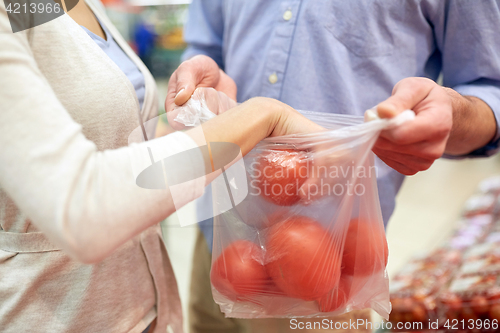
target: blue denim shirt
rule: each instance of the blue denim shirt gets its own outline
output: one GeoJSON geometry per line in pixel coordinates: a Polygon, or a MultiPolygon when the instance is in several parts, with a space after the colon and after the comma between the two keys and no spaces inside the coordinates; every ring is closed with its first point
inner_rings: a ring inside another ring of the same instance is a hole
{"type": "MultiPolygon", "coordinates": [[[[473,1],[463,0],[412,0],[398,1],[376,0],[291,0],[287,1],[265,0],[193,0],[184,33],[188,46],[184,59],[201,53],[212,57],[238,85],[238,102],[256,96],[264,96],[278,99],[297,109],[360,115],[391,95],[392,88],[401,79],[414,76],[426,77],[436,80],[442,73],[443,84],[465,95],[475,96],[486,102],[494,112],[498,124],[500,117],[500,12],[498,1],[488,0],[473,1]]],[[[383,217],[386,224],[394,209],[394,199],[405,177],[377,160],[379,173],[378,184],[383,217]]],[[[474,152],[469,156],[488,156],[498,151],[500,134],[499,129],[494,140],[486,146],[474,152]]],[[[210,222],[204,230],[211,234],[210,222]]]]}

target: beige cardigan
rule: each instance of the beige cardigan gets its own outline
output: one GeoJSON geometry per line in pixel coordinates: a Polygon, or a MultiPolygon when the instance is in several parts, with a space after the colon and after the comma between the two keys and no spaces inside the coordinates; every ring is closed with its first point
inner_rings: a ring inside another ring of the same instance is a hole
{"type": "MultiPolygon", "coordinates": [[[[0,0],[0,332],[31,332],[142,332],[157,315],[156,332],[165,332],[168,326],[175,332],[182,332],[182,317],[177,288],[170,262],[160,235],[158,223],[174,211],[169,190],[145,190],[135,185],[136,173],[151,163],[146,147],[150,147],[156,161],[182,150],[196,146],[186,134],[180,133],[127,147],[129,134],[143,122],[157,116],[157,99],[154,81],[151,75],[114,28],[98,5],[88,2],[93,11],[143,73],[146,81],[146,93],[142,113],[132,85],[124,74],[74,21],[67,14],[31,30],[12,34],[4,4],[0,0]]],[[[197,179],[195,186],[186,187],[177,203],[187,202],[201,195],[205,179],[197,179]]],[[[200,153],[185,168],[196,168],[204,163],[200,153]]]]}

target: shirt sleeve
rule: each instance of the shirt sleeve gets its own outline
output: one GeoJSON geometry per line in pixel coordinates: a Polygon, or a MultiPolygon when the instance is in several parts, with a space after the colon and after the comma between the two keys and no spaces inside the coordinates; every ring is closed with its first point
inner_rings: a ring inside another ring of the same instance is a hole
{"type": "Polygon", "coordinates": [[[220,68],[224,69],[224,64],[222,52],[223,44],[224,25],[223,12],[223,5],[222,0],[213,0],[209,1],[201,0],[193,0],[189,8],[187,23],[184,28],[184,39],[189,44],[181,59],[185,60],[197,55],[202,54],[211,57],[218,64],[220,68]]]}
{"type": "MultiPolygon", "coordinates": [[[[91,263],[100,261],[121,245],[151,226],[159,222],[175,211],[174,201],[169,189],[151,190],[136,186],[136,177],[143,166],[151,165],[151,155],[155,161],[198,146],[188,135],[179,132],[157,139],[113,150],[98,151],[96,145],[83,135],[81,125],[75,122],[57,98],[50,85],[38,68],[28,42],[28,32],[12,33],[4,7],[0,5],[0,125],[0,188],[14,201],[17,206],[51,242],[82,262],[91,263]]],[[[180,191],[183,198],[175,198],[177,208],[201,195],[204,189],[205,177],[200,177],[180,191]]],[[[184,171],[188,175],[200,175],[198,168],[204,167],[203,156],[191,153],[184,171]]]]}
{"type": "Polygon", "coordinates": [[[492,110],[495,116],[497,132],[493,140],[485,146],[466,156],[489,156],[499,151],[500,129],[500,37],[498,31],[498,25],[500,21],[499,1],[489,0],[482,1],[452,0],[450,1],[439,1],[441,7],[435,17],[434,22],[436,42],[442,56],[442,63],[443,85],[452,88],[463,95],[473,96],[482,99],[492,110]]]}

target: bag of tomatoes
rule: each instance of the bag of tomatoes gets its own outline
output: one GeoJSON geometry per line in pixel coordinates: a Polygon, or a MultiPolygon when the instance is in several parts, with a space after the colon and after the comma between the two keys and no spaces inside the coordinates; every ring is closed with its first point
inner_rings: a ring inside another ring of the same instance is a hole
{"type": "MultiPolygon", "coordinates": [[[[382,130],[414,118],[413,111],[406,111],[392,120],[377,119],[366,121],[361,117],[301,111],[303,115],[325,128],[323,132],[269,138],[261,142],[244,158],[247,180],[248,193],[243,200],[233,204],[232,208],[214,217],[214,235],[212,257],[211,278],[213,297],[227,317],[248,318],[287,317],[325,317],[360,309],[371,308],[387,319],[390,311],[388,280],[385,270],[388,257],[388,250],[378,195],[376,179],[377,173],[371,148],[382,130]]],[[[215,205],[220,201],[228,201],[234,184],[229,173],[223,186],[211,185],[215,205]]]]}

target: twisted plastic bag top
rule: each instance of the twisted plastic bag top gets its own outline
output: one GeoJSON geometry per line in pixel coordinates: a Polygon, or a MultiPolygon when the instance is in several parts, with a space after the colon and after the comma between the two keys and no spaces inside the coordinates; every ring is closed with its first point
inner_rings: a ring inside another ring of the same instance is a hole
{"type": "Polygon", "coordinates": [[[222,113],[236,106],[238,104],[222,92],[217,91],[212,88],[201,87],[196,89],[192,96],[184,105],[175,107],[173,111],[177,111],[178,113],[174,121],[189,127],[197,126],[222,113]]]}

